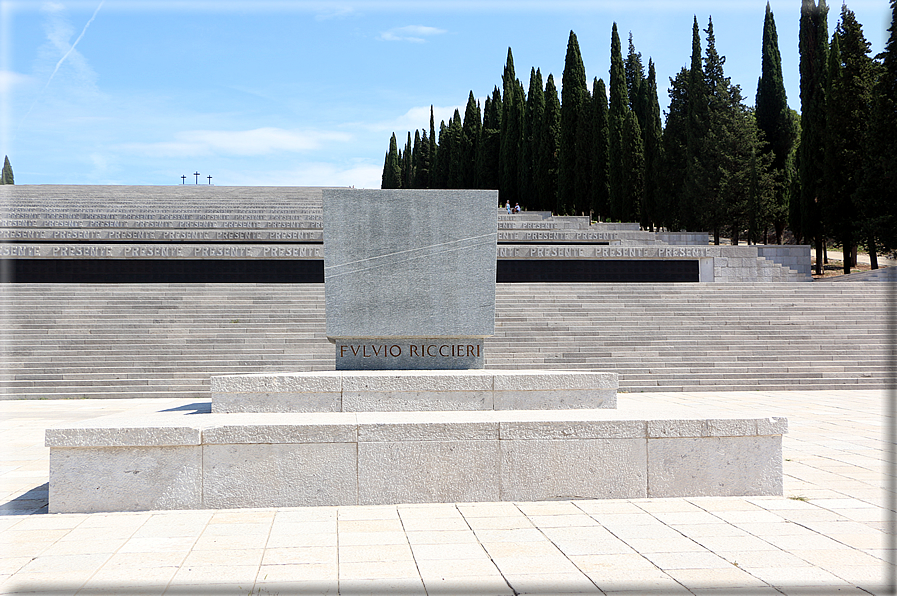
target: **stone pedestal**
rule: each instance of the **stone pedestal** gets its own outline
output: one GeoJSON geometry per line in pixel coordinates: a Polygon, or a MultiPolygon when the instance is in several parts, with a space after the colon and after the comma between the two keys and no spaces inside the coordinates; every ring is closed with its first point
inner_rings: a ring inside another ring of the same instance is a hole
{"type": "Polygon", "coordinates": [[[50,448],[50,511],[55,513],[139,510],[382,504],[404,503],[708,496],[782,495],[781,439],[788,426],[783,418],[732,418],[723,408],[700,419],[678,415],[676,408],[632,408],[624,402],[616,409],[257,413],[200,413],[186,402],[174,407],[171,402],[129,416],[101,418],[73,426],[46,430],[46,443],[50,448]]]}
{"type": "Polygon", "coordinates": [[[211,379],[212,413],[283,412],[455,411],[462,410],[550,410],[616,408],[617,373],[574,371],[505,371],[501,370],[425,371],[392,370],[388,371],[332,371],[307,373],[218,376],[211,379]]]}

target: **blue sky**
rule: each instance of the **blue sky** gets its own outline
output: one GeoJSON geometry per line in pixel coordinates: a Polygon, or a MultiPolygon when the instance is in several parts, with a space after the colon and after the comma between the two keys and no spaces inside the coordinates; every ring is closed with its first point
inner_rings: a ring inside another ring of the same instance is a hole
{"type": "MultiPolygon", "coordinates": [[[[765,0],[690,1],[646,0],[609,0],[347,1],[343,2],[110,0],[41,2],[0,0],[0,154],[9,155],[17,184],[180,184],[181,176],[220,185],[325,185],[379,187],[383,158],[393,131],[402,143],[408,131],[429,126],[429,105],[435,106],[437,124],[465,105],[469,91],[482,100],[500,83],[508,48],[512,47],[517,75],[527,89],[531,66],[554,75],[559,88],[569,31],[577,34],[588,77],[608,78],[611,25],[617,22],[625,54],[630,31],[646,66],[650,56],[656,64],[662,111],[666,108],[668,79],[689,62],[693,16],[703,30],[712,16],[718,51],[726,56],[725,71],[752,105],[758,80],[765,0]]],[[[789,104],[799,111],[798,34],[800,0],[770,0],[777,26],[789,104]]],[[[887,0],[855,0],[847,6],[856,13],[875,54],[883,50],[890,13],[887,0]]],[[[837,22],[841,5],[834,3],[829,12],[829,33],[837,22]]]]}

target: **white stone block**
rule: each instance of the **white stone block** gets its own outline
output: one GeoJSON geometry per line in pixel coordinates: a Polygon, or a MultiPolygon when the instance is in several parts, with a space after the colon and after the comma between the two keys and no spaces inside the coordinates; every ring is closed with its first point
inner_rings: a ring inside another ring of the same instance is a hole
{"type": "Polygon", "coordinates": [[[470,391],[479,392],[492,390],[494,373],[483,371],[429,371],[347,371],[342,374],[342,392],[415,392],[419,391],[434,392],[470,391]]]}
{"type": "Polygon", "coordinates": [[[623,420],[577,419],[572,415],[567,419],[557,419],[507,420],[500,423],[500,440],[565,439],[613,439],[636,438],[644,439],[646,435],[646,425],[644,421],[634,420],[623,420]]]}
{"type": "Polygon", "coordinates": [[[605,498],[641,498],[646,496],[646,441],[642,439],[575,439],[571,440],[501,440],[501,500],[522,501],[605,498]]]}
{"type": "Polygon", "coordinates": [[[394,411],[418,411],[425,410],[432,411],[455,410],[493,410],[493,391],[394,391],[382,392],[348,391],[342,395],[342,406],[344,411],[351,412],[394,411]]]}
{"type": "Polygon", "coordinates": [[[358,442],[437,441],[480,441],[499,440],[499,423],[492,412],[485,413],[458,411],[460,412],[431,412],[361,413],[357,414],[358,426],[358,442]]]}
{"type": "Polygon", "coordinates": [[[502,371],[468,370],[458,371],[428,370],[424,371],[332,371],[325,373],[303,373],[311,378],[308,383],[302,383],[301,374],[288,374],[282,383],[273,374],[224,377],[216,377],[212,394],[214,413],[252,412],[326,412],[419,411],[616,408],[617,373],[577,371],[502,371]],[[282,392],[268,391],[268,388],[281,388],[282,392]]]}
{"type": "Polygon", "coordinates": [[[559,371],[515,371],[491,371],[494,379],[494,390],[500,391],[590,390],[599,389],[616,389],[618,385],[618,377],[616,373],[579,371],[575,372],[559,371]]]}
{"type": "MultiPolygon", "coordinates": [[[[683,437],[720,437],[757,435],[758,419],[742,418],[709,418],[707,419],[699,419],[651,420],[647,422],[648,438],[683,437]]],[[[767,429],[782,428],[772,423],[768,423],[768,419],[761,419],[768,424],[767,429]]],[[[780,433],[766,432],[765,434],[782,434],[780,433]]]]}
{"type": "Polygon", "coordinates": [[[788,433],[788,422],[786,417],[769,417],[756,420],[757,426],[757,434],[762,436],[765,435],[780,435],[788,433]]]}
{"type": "Polygon", "coordinates": [[[282,507],[329,505],[357,505],[356,478],[356,446],[352,443],[306,443],[302,444],[268,444],[208,445],[203,448],[203,479],[202,484],[203,506],[207,508],[282,507]]]}
{"type": "Polygon", "coordinates": [[[494,410],[545,409],[577,409],[616,408],[616,389],[570,390],[546,391],[495,391],[494,396],[494,410]]]}
{"type": "Polygon", "coordinates": [[[202,507],[202,448],[198,446],[178,446],[138,447],[123,447],[73,448],[50,448],[49,493],[49,513],[79,513],[176,509],[194,509],[202,507]]]}
{"type": "Polygon", "coordinates": [[[259,373],[253,374],[212,376],[210,380],[210,389],[212,393],[232,392],[255,393],[324,393],[341,392],[342,376],[336,371],[319,371],[317,372],[291,373],[259,373]]]}
{"type": "Polygon", "coordinates": [[[230,423],[220,424],[202,429],[203,445],[224,444],[283,443],[335,443],[354,442],[356,438],[356,425],[352,415],[318,413],[297,419],[295,415],[285,415],[274,421],[267,414],[229,414],[226,418],[235,418],[230,423]]]}
{"type": "Polygon", "coordinates": [[[288,393],[212,393],[212,413],[221,413],[266,412],[273,413],[339,412],[343,410],[342,397],[339,392],[319,393],[288,393]]]}
{"type": "Polygon", "coordinates": [[[45,447],[90,447],[173,446],[200,445],[201,436],[198,428],[187,426],[150,425],[142,426],[136,421],[119,421],[119,424],[111,423],[89,426],[85,425],[66,428],[50,428],[45,431],[45,447]]]}
{"type": "Polygon", "coordinates": [[[499,480],[499,444],[498,440],[448,441],[431,440],[424,441],[362,442],[358,443],[358,503],[362,505],[377,504],[500,501],[499,480]]]}
{"type": "Polygon", "coordinates": [[[648,468],[648,497],[782,495],[782,466],[781,435],[761,436],[685,438],[648,438],[647,458],[648,468]]]}

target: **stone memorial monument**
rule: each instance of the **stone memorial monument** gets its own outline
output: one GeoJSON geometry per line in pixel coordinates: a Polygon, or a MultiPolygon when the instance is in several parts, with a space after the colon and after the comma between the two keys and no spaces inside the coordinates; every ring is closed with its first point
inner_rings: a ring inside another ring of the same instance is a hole
{"type": "Polygon", "coordinates": [[[495,191],[345,190],[324,193],[324,234],[326,333],[335,346],[335,371],[268,373],[211,377],[212,412],[196,415],[206,404],[147,404],[128,417],[114,416],[46,430],[46,444],[50,449],[50,512],[60,512],[415,503],[782,494],[781,438],[788,425],[783,418],[740,417],[724,405],[714,414],[663,403],[647,411],[617,403],[617,374],[593,371],[485,370],[483,340],[494,333],[497,218],[495,191]]]}
{"type": "Polygon", "coordinates": [[[327,338],[335,344],[336,370],[413,369],[480,369],[484,366],[483,339],[494,334],[498,191],[469,190],[422,190],[418,191],[329,189],[323,190],[326,327],[327,338]]]}

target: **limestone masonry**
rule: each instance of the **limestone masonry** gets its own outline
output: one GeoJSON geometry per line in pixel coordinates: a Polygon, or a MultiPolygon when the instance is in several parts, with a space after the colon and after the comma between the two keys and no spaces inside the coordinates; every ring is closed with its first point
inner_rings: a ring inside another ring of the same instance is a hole
{"type": "Polygon", "coordinates": [[[387,190],[326,189],[323,198],[325,228],[324,249],[326,328],[327,338],[336,345],[336,370],[389,369],[464,369],[483,367],[482,339],[494,334],[495,303],[497,191],[387,190]]]}
{"type": "MultiPolygon", "coordinates": [[[[0,260],[11,265],[10,273],[22,281],[256,281],[323,282],[321,264],[325,229],[323,195],[331,190],[317,187],[134,186],[5,185],[0,188],[0,260]],[[247,272],[244,261],[263,261],[271,265],[247,272]],[[290,270],[282,261],[304,261],[303,269],[290,270]],[[193,262],[171,266],[165,262],[193,262]]],[[[500,282],[643,281],[758,282],[811,281],[809,246],[710,246],[706,232],[647,232],[632,223],[591,223],[587,217],[554,217],[548,212],[524,212],[512,215],[493,208],[492,221],[497,220],[496,278],[500,282]]],[[[429,234],[447,233],[459,221],[467,221],[467,214],[437,214],[422,207],[427,216],[415,222],[416,226],[426,221],[429,234]]],[[[400,250],[420,250],[408,244],[400,250]]]]}
{"type": "MultiPolygon", "coordinates": [[[[618,375],[594,371],[490,371],[482,370],[482,339],[494,333],[497,223],[495,191],[382,191],[328,190],[323,194],[326,331],[335,348],[336,371],[219,376],[211,379],[211,403],[171,408],[148,405],[136,416],[103,418],[46,430],[45,444],[50,448],[50,512],[63,512],[455,502],[782,494],[782,437],[788,425],[784,418],[733,415],[723,403],[721,413],[703,412],[704,417],[683,416],[677,407],[659,407],[647,412],[617,404],[618,375]]],[[[661,250],[703,254],[707,247],[662,247],[661,250]]],[[[547,250],[578,250],[567,245],[547,250]]],[[[573,218],[562,225],[582,225],[573,218]]]]}

